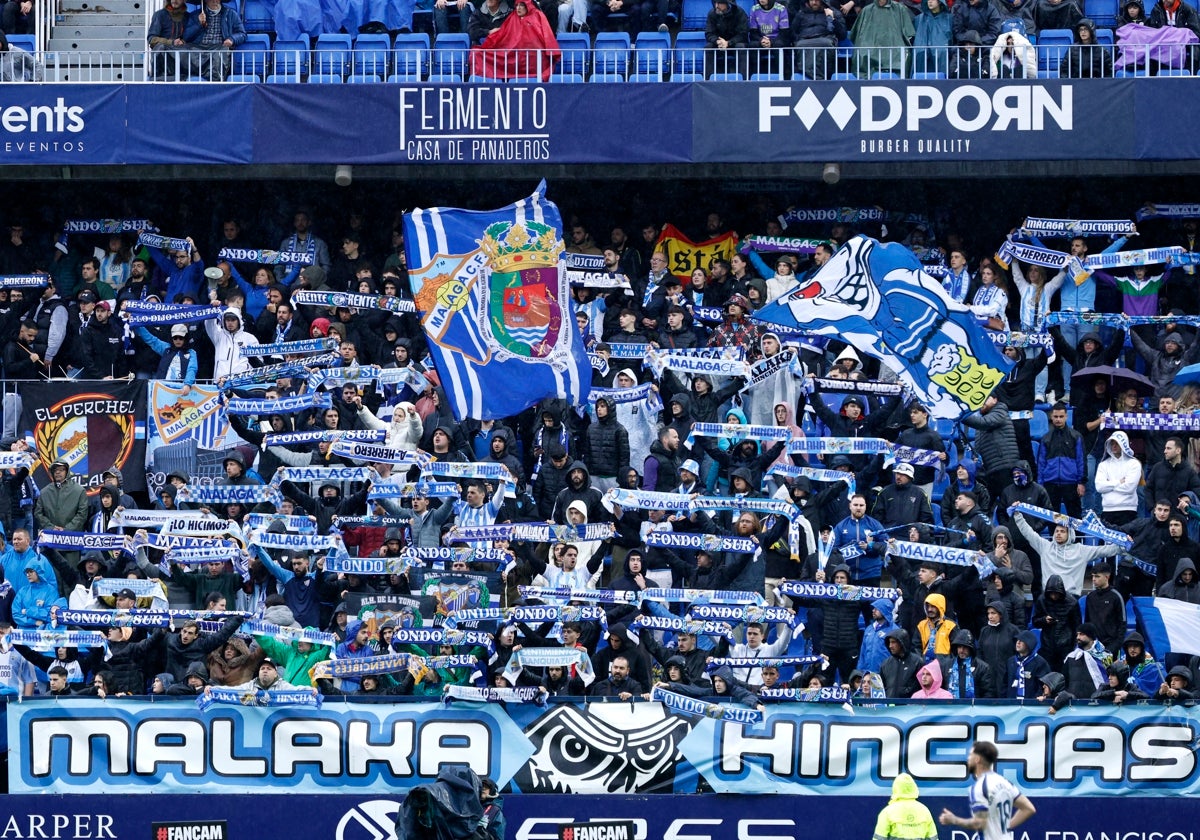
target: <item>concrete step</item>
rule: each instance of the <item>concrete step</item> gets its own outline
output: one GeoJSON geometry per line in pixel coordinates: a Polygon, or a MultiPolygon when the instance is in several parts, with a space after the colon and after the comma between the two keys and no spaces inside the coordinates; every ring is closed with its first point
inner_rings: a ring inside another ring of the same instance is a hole
{"type": "Polygon", "coordinates": [[[61,41],[65,39],[74,41],[89,40],[117,40],[123,43],[130,40],[142,40],[145,35],[145,27],[139,24],[132,26],[102,26],[98,25],[76,26],[68,26],[56,25],[52,31],[52,40],[61,41]]]}
{"type": "Polygon", "coordinates": [[[123,14],[144,14],[146,0],[60,0],[60,11],[64,13],[75,12],[91,12],[96,11],[123,14]]]}
{"type": "Polygon", "coordinates": [[[77,38],[67,37],[60,37],[56,31],[50,39],[47,49],[52,50],[97,53],[130,52],[142,52],[146,46],[144,33],[139,33],[130,37],[77,38]]]}
{"type": "Polygon", "coordinates": [[[45,69],[45,81],[52,82],[140,82],[145,80],[144,68],[140,67],[96,67],[73,65],[60,67],[47,65],[45,69]]]}
{"type": "Polygon", "coordinates": [[[100,26],[139,27],[145,29],[146,23],[143,14],[115,14],[104,12],[72,12],[74,13],[56,15],[54,25],[55,29],[63,27],[100,26]]]}

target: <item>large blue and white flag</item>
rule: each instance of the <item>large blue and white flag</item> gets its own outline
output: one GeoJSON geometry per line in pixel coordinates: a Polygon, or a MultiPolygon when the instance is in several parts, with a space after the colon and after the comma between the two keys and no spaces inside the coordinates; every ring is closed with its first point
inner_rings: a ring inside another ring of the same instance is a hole
{"type": "Polygon", "coordinates": [[[1154,657],[1161,662],[1165,659],[1167,652],[1179,654],[1200,655],[1200,606],[1177,600],[1158,597],[1135,597],[1131,599],[1139,628],[1144,632],[1147,648],[1154,657]]]}
{"type": "Polygon", "coordinates": [[[788,330],[840,338],[891,367],[935,417],[953,419],[978,409],[1011,367],[968,309],[949,298],[938,281],[927,274],[914,254],[900,244],[882,244],[868,237],[856,236],[848,242],[813,276],[788,293],[768,303],[751,318],[788,330]]]}
{"type": "Polygon", "coordinates": [[[565,269],[561,216],[556,206],[545,198],[544,181],[532,196],[507,207],[486,212],[447,208],[417,209],[405,215],[405,239],[411,288],[436,367],[457,420],[510,417],[548,396],[564,397],[573,405],[584,404],[591,385],[591,368],[581,338],[567,307],[569,287],[565,269]]]}

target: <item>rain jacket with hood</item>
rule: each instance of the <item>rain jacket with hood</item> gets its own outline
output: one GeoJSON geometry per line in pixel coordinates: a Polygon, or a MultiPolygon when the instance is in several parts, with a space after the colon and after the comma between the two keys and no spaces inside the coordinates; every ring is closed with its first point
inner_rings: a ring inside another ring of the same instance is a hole
{"type": "Polygon", "coordinates": [[[910,650],[909,634],[903,628],[897,627],[885,635],[885,640],[889,645],[889,657],[881,666],[879,672],[888,698],[910,698],[920,687],[916,675],[918,670],[924,663],[922,656],[910,650]],[[900,647],[893,651],[894,645],[890,644],[893,639],[900,647]]]}
{"type": "Polygon", "coordinates": [[[1033,627],[1041,631],[1040,652],[1052,668],[1060,668],[1064,658],[1075,646],[1076,632],[1081,621],[1077,597],[1067,592],[1063,579],[1059,574],[1051,574],[1046,581],[1042,595],[1035,600],[1032,621],[1033,627]]]}
{"type": "Polygon", "coordinates": [[[1177,332],[1168,334],[1164,340],[1164,345],[1172,341],[1177,349],[1169,354],[1165,349],[1160,351],[1151,346],[1138,334],[1137,329],[1130,332],[1134,348],[1145,360],[1149,368],[1148,377],[1154,384],[1160,393],[1170,390],[1176,374],[1183,367],[1195,363],[1200,356],[1200,340],[1192,342],[1190,346],[1185,346],[1183,337],[1177,332]]]}
{"type": "Polygon", "coordinates": [[[862,672],[878,673],[882,665],[890,655],[886,646],[886,637],[896,626],[893,620],[895,608],[894,602],[888,599],[879,599],[871,603],[873,608],[881,613],[883,619],[870,621],[865,628],[857,662],[858,667],[862,672]]]}
{"type": "Polygon", "coordinates": [[[712,672],[713,683],[696,685],[681,683],[670,683],[670,690],[692,697],[716,697],[732,701],[753,708],[758,706],[761,702],[757,695],[743,684],[734,678],[732,668],[723,664],[712,672]],[[715,683],[718,678],[724,682],[724,692],[719,692],[715,683]]]}
{"type": "Polygon", "coordinates": [[[916,16],[913,58],[915,68],[920,72],[947,72],[947,62],[948,48],[952,40],[952,12],[949,6],[940,2],[937,12],[932,11],[928,0],[921,0],[921,12],[916,16]],[[926,51],[921,47],[932,47],[926,51]]]}
{"type": "Polygon", "coordinates": [[[872,840],[935,840],[938,836],[937,827],[931,814],[927,807],[918,801],[919,789],[912,776],[906,773],[900,773],[893,781],[891,799],[878,816],[872,840]]]}
{"type": "Polygon", "coordinates": [[[991,78],[1037,78],[1037,55],[1036,48],[1020,31],[1009,31],[1000,34],[990,52],[991,78]]]}
{"type": "Polygon", "coordinates": [[[1061,544],[1041,536],[1028,524],[1023,515],[1018,512],[1012,517],[1018,529],[1041,559],[1043,581],[1047,587],[1052,576],[1060,576],[1068,591],[1077,596],[1082,590],[1087,565],[1092,561],[1104,557],[1113,557],[1121,551],[1120,546],[1116,544],[1088,546],[1075,542],[1075,531],[1068,527],[1067,542],[1061,544]]]}
{"type": "Polygon", "coordinates": [[[993,578],[989,581],[988,606],[995,604],[1001,611],[1005,618],[1015,626],[1022,627],[1026,626],[1026,611],[1024,595],[1015,591],[1016,573],[1010,568],[1000,567],[995,570],[993,578]],[[999,581],[999,589],[995,588],[994,582],[999,581]]]}
{"type": "Polygon", "coordinates": [[[206,661],[213,684],[233,686],[251,681],[257,674],[259,665],[266,654],[258,647],[251,649],[242,639],[234,637],[223,646],[211,652],[206,661]],[[235,654],[230,658],[225,657],[226,648],[232,648],[235,654]]]}
{"type": "MultiPolygon", "coordinates": [[[[1005,567],[1010,568],[1014,573],[1014,589],[1022,598],[1034,579],[1033,567],[1028,555],[1022,550],[1015,547],[1010,529],[1006,526],[998,526],[993,530],[992,537],[994,546],[997,538],[1003,536],[1007,541],[1007,563],[998,560],[994,549],[991,558],[994,564],[999,568],[1005,567]]],[[[1020,625],[1025,626],[1023,620],[1020,625]]]]}
{"type": "Polygon", "coordinates": [[[723,39],[728,42],[730,48],[746,48],[748,44],[749,21],[747,12],[734,2],[723,2],[724,10],[719,9],[717,0],[714,0],[712,9],[707,16],[705,28],[706,43],[709,49],[716,49],[718,39],[723,39]]]}
{"type": "MultiPolygon", "coordinates": [[[[347,622],[345,640],[337,646],[333,659],[369,658],[376,655],[376,649],[369,643],[359,646],[356,638],[363,625],[362,620],[352,619],[347,622]]],[[[342,677],[338,687],[345,691],[356,691],[360,689],[360,679],[356,677],[342,677]]]]}
{"type": "Polygon", "coordinates": [[[977,499],[977,507],[981,510],[991,510],[991,497],[985,485],[977,479],[978,462],[972,458],[963,458],[958,465],[964,468],[967,474],[967,480],[963,481],[957,477],[957,466],[953,471],[950,485],[943,493],[940,503],[943,523],[947,523],[957,516],[954,504],[956,496],[963,491],[975,492],[977,499]]]}
{"type": "Polygon", "coordinates": [[[927,617],[920,621],[917,626],[917,636],[914,640],[914,652],[921,654],[926,661],[930,661],[936,656],[943,656],[951,654],[950,639],[957,627],[955,622],[946,618],[947,604],[945,596],[935,593],[927,596],[924,601],[924,605],[934,607],[938,612],[938,617],[935,621],[927,617]]]}
{"type": "Polygon", "coordinates": [[[1095,491],[1100,494],[1103,512],[1107,513],[1135,511],[1139,508],[1138,489],[1142,479],[1142,465],[1131,448],[1127,434],[1118,429],[1112,433],[1105,445],[1105,453],[1095,472],[1095,491]]]}
{"type": "MultiPolygon", "coordinates": [[[[1192,604],[1200,604],[1200,578],[1197,574],[1195,563],[1190,559],[1186,557],[1179,560],[1176,566],[1176,575],[1174,581],[1159,588],[1158,593],[1159,597],[1183,601],[1192,604]],[[1191,572],[1190,580],[1184,580],[1184,572],[1191,572]]],[[[14,617],[17,612],[14,607],[14,617]]]]}
{"type": "Polygon", "coordinates": [[[1008,621],[1001,613],[997,624],[989,623],[985,623],[980,630],[977,641],[977,657],[988,664],[991,683],[987,696],[1001,698],[1007,697],[1007,685],[1005,681],[1009,659],[1013,658],[1014,646],[1018,633],[1018,628],[1008,621]]]}
{"type": "Polygon", "coordinates": [[[223,312],[221,318],[212,318],[204,322],[207,333],[215,348],[213,379],[217,380],[249,370],[251,366],[249,360],[241,353],[241,348],[248,346],[256,346],[260,343],[255,336],[245,330],[244,317],[240,310],[230,307],[223,312]],[[237,317],[237,329],[232,332],[224,328],[225,318],[231,315],[237,317]]]}
{"type": "Polygon", "coordinates": [[[1128,664],[1122,661],[1115,661],[1108,665],[1107,672],[1110,677],[1115,677],[1116,685],[1112,686],[1112,680],[1106,685],[1099,688],[1091,695],[1091,699],[1111,703],[1149,699],[1149,697],[1130,676],[1130,670],[1128,664]],[[1118,701],[1116,696],[1118,691],[1125,691],[1126,695],[1123,701],[1118,701]]]}
{"type": "Polygon", "coordinates": [[[62,458],[51,464],[50,475],[60,465],[67,468],[66,478],[60,484],[52,481],[42,489],[35,505],[35,516],[39,530],[52,526],[68,531],[83,531],[87,523],[89,507],[85,488],[72,476],[70,464],[62,458]]]}
{"type": "Polygon", "coordinates": [[[591,478],[589,468],[583,461],[574,461],[567,470],[567,483],[555,499],[552,517],[555,523],[567,524],[566,514],[572,502],[582,501],[586,506],[589,523],[611,521],[611,516],[602,504],[602,493],[591,485],[591,478]]]}
{"type": "Polygon", "coordinates": [[[932,678],[932,684],[927,688],[921,687],[910,696],[914,699],[939,700],[954,699],[952,695],[942,687],[942,670],[938,659],[934,659],[921,667],[917,673],[918,684],[921,685],[920,676],[923,672],[932,678]]]}
{"type": "Polygon", "coordinates": [[[1031,631],[1027,630],[1017,635],[1017,640],[1025,643],[1028,653],[1024,656],[1015,653],[1008,659],[1006,675],[1007,685],[1006,696],[1011,699],[1033,700],[1041,694],[1041,679],[1051,672],[1048,662],[1038,653],[1038,636],[1031,631]]]}
{"type": "Polygon", "coordinates": [[[25,572],[33,571],[35,576],[31,581],[23,571],[22,576],[28,582],[16,594],[12,607],[13,622],[18,628],[31,629],[39,627],[50,622],[50,610],[55,607],[66,609],[67,601],[59,595],[56,580],[51,572],[49,561],[40,555],[36,555],[25,564],[25,572]]]}

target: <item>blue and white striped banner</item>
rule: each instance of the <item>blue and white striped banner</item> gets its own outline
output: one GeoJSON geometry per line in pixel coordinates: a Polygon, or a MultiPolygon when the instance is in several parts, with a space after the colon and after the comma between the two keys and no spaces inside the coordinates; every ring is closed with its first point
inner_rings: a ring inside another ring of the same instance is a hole
{"type": "Polygon", "coordinates": [[[392,296],[359,294],[355,293],[300,290],[292,293],[290,297],[292,303],[299,305],[313,305],[331,308],[376,309],[399,314],[404,313],[412,313],[416,311],[413,301],[392,296]]]}
{"type": "Polygon", "coordinates": [[[379,443],[386,440],[387,430],[383,429],[371,430],[319,430],[283,433],[269,433],[264,435],[263,446],[288,445],[294,445],[307,443],[328,442],[340,440],[379,443]]]}
{"type": "Polygon", "coordinates": [[[691,620],[676,616],[661,616],[639,615],[634,619],[632,626],[639,629],[658,630],[696,635],[721,636],[732,642],[736,640],[729,624],[721,622],[691,620]]]}
{"type": "Polygon", "coordinates": [[[216,704],[265,707],[303,707],[320,708],[322,697],[315,689],[305,690],[301,689],[245,691],[218,686],[209,686],[197,697],[196,704],[198,709],[204,711],[216,704]]]}
{"type": "Polygon", "coordinates": [[[254,345],[242,348],[242,355],[249,357],[280,355],[306,355],[336,350],[339,342],[335,338],[328,337],[303,340],[254,345]]]}
{"type": "Polygon", "coordinates": [[[711,718],[725,722],[757,725],[763,721],[765,715],[758,710],[726,703],[711,702],[679,694],[656,686],[651,692],[651,701],[661,702],[667,710],[688,715],[711,718]]]}
{"type": "Polygon", "coordinates": [[[248,262],[266,265],[311,265],[315,263],[315,253],[306,252],[281,251],[269,249],[223,248],[218,251],[218,259],[236,262],[248,262]]]}
{"type": "Polygon", "coordinates": [[[685,616],[690,619],[709,621],[723,621],[741,624],[748,623],[763,623],[797,625],[797,616],[790,610],[783,607],[749,606],[738,606],[714,604],[692,605],[685,616]]]}
{"type": "Polygon", "coordinates": [[[646,534],[645,546],[712,552],[755,553],[760,547],[756,541],[746,537],[734,537],[700,533],[683,533],[654,530],[646,534]]]}
{"type": "Polygon", "coordinates": [[[253,415],[292,414],[302,411],[316,409],[327,409],[332,407],[332,395],[326,392],[312,392],[278,399],[253,399],[237,398],[229,399],[224,407],[228,415],[253,415]]]}
{"type": "Polygon", "coordinates": [[[881,599],[898,600],[901,596],[901,590],[892,588],[855,586],[848,584],[785,581],[776,588],[779,593],[790,598],[813,598],[846,601],[873,601],[881,599]]]}

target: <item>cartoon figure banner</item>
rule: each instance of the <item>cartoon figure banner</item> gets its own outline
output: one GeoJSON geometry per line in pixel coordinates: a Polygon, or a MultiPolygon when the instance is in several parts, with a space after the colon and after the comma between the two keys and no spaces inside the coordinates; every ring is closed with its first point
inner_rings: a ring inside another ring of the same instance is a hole
{"type": "Polygon", "coordinates": [[[446,387],[456,419],[510,417],[548,396],[566,397],[572,404],[582,404],[590,388],[591,366],[567,306],[569,287],[563,258],[562,225],[558,208],[545,198],[544,181],[532,196],[507,207],[487,212],[444,208],[418,209],[405,216],[405,238],[411,288],[437,371],[446,387]]]}
{"type": "Polygon", "coordinates": [[[899,244],[884,244],[864,236],[857,236],[844,244],[826,264],[792,291],[772,301],[752,316],[758,322],[843,340],[892,368],[936,418],[954,419],[980,408],[1011,366],[968,309],[949,298],[938,281],[927,274],[911,251],[899,244]]]}
{"type": "Polygon", "coordinates": [[[22,400],[21,428],[29,435],[37,453],[32,476],[42,486],[49,481],[48,468],[57,460],[64,459],[91,495],[98,493],[106,470],[114,466],[122,470],[126,492],[145,489],[144,473],[146,418],[146,390],[144,382],[55,382],[21,382],[18,391],[22,400]]]}

